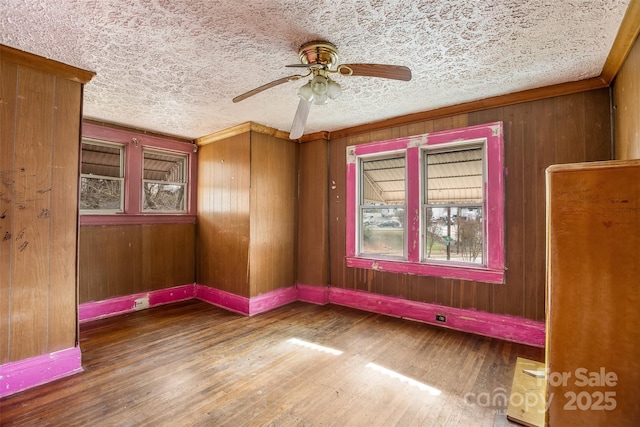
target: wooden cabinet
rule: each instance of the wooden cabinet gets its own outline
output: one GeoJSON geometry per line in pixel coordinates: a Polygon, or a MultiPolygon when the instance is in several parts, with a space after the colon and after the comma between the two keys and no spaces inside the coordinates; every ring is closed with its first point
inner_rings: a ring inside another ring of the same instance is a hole
{"type": "Polygon", "coordinates": [[[93,73],[0,45],[0,341],[0,365],[75,347],[77,342],[77,228],[78,168],[82,93],[84,84],[93,77],[93,73]]]}
{"type": "Polygon", "coordinates": [[[551,166],[547,171],[547,258],[547,343],[546,347],[548,426],[636,426],[640,423],[640,161],[634,160],[551,166]]]}

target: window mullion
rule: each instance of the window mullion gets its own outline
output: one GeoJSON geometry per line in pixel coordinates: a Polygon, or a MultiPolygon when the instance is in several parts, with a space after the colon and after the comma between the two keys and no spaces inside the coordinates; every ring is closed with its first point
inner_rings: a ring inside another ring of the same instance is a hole
{"type": "Polygon", "coordinates": [[[407,260],[411,262],[420,262],[421,253],[420,222],[421,201],[420,192],[420,151],[418,147],[408,147],[406,153],[406,218],[405,229],[407,245],[407,260]]]}

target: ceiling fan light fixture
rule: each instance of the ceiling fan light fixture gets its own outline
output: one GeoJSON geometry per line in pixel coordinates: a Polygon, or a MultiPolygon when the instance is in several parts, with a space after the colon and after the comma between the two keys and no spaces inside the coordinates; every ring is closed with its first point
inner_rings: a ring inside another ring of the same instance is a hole
{"type": "Polygon", "coordinates": [[[327,94],[328,97],[333,100],[340,96],[342,91],[341,87],[338,83],[331,79],[328,79],[328,83],[327,94]]]}
{"type": "Polygon", "coordinates": [[[302,99],[306,101],[310,102],[314,101],[314,93],[312,89],[311,82],[311,80],[304,85],[299,88],[298,92],[298,96],[302,99]]]}
{"type": "Polygon", "coordinates": [[[327,93],[328,87],[328,78],[321,75],[317,75],[312,79],[311,83],[311,87],[313,91],[314,95],[323,95],[327,93]]]}
{"type": "Polygon", "coordinates": [[[313,103],[316,105],[324,105],[328,103],[329,102],[329,98],[326,93],[325,94],[315,95],[314,96],[313,103]]]}

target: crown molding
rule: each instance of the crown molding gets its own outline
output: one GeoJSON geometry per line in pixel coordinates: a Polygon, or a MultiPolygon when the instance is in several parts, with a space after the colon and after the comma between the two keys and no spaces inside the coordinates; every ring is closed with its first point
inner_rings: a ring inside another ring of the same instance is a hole
{"type": "Polygon", "coordinates": [[[95,76],[94,72],[85,70],[47,58],[26,52],[0,44],[0,60],[14,63],[18,65],[36,69],[73,81],[83,84],[87,83],[95,76]]]}

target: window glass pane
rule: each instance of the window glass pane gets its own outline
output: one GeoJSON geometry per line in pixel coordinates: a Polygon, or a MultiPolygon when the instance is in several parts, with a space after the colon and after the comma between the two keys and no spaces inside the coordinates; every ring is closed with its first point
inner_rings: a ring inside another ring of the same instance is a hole
{"type": "Polygon", "coordinates": [[[94,178],[82,175],[81,179],[80,210],[121,210],[122,192],[122,179],[94,178]]]}
{"type": "Polygon", "coordinates": [[[186,182],[186,157],[182,156],[160,153],[153,151],[144,151],[144,163],[143,180],[150,180],[177,183],[182,183],[186,182]]]}
{"type": "Polygon", "coordinates": [[[143,209],[155,211],[185,211],[185,196],[186,184],[168,184],[145,181],[143,187],[143,209]]]}
{"type": "Polygon", "coordinates": [[[367,160],[362,162],[362,180],[361,203],[367,205],[382,205],[405,204],[405,157],[387,159],[367,160]]]}
{"type": "Polygon", "coordinates": [[[426,259],[434,260],[451,261],[480,264],[484,264],[483,254],[484,250],[483,244],[484,229],[481,206],[469,207],[427,207],[425,215],[426,222],[424,254],[426,259]]]}
{"type": "Polygon", "coordinates": [[[81,171],[80,194],[80,209],[98,211],[122,211],[123,191],[123,146],[111,144],[105,144],[83,140],[81,147],[81,171]]]}
{"type": "Polygon", "coordinates": [[[426,203],[430,205],[439,204],[459,204],[482,203],[483,195],[483,147],[457,151],[434,153],[426,153],[426,174],[427,182],[425,186],[426,194],[426,203]]]}
{"type": "Polygon", "coordinates": [[[361,254],[391,256],[403,256],[405,244],[404,241],[404,207],[390,207],[386,208],[362,208],[361,246],[360,250],[361,254]]]}

